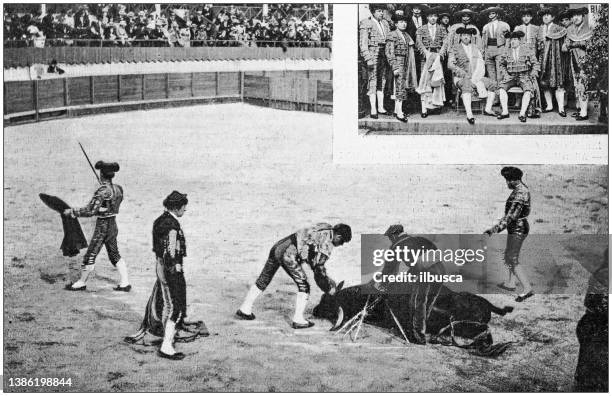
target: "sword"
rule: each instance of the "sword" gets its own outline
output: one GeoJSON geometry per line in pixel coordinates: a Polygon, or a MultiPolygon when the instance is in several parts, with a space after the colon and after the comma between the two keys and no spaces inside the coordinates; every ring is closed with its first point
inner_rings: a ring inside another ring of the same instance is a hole
{"type": "Polygon", "coordinates": [[[78,142],[79,145],[89,165],[97,180],[100,185],[101,183],[101,181],[90,160],[88,156],[80,142],[78,142]]]}

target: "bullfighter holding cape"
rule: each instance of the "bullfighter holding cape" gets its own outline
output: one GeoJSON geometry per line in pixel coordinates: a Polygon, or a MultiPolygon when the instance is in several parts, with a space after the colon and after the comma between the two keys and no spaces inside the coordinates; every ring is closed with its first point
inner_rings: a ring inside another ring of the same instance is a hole
{"type": "Polygon", "coordinates": [[[104,244],[111,262],[117,269],[120,275],[120,284],[113,290],[127,292],[132,290],[128,280],[127,266],[118,251],[117,238],[118,231],[116,221],[116,217],[123,199],[123,190],[121,186],[113,183],[115,172],[119,171],[119,165],[115,162],[98,161],[95,165],[95,169],[99,170],[99,179],[100,185],[87,205],[81,208],[64,208],[63,216],[75,218],[80,217],[97,217],[96,224],[88,249],[84,256],[80,280],[74,283],[67,285],[66,289],[70,291],[86,291],[86,283],[95,266],[95,260],[104,244]]]}

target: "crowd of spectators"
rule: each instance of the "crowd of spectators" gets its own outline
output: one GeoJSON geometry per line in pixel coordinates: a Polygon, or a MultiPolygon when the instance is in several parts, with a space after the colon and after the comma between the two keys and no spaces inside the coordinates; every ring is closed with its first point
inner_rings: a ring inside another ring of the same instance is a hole
{"type": "Polygon", "coordinates": [[[85,4],[46,13],[17,13],[4,10],[4,47],[26,46],[37,47],[60,46],[165,46],[169,47],[210,46],[257,47],[322,47],[331,46],[333,22],[314,4],[303,5],[293,4],[270,4],[264,16],[263,7],[243,7],[228,5],[222,7],[206,4],[201,7],[157,9],[132,11],[122,4],[85,4]]]}

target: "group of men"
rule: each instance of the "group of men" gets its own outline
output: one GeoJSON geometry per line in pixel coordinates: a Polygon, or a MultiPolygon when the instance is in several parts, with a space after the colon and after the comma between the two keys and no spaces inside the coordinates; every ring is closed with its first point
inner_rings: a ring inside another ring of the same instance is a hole
{"type": "Polygon", "coordinates": [[[472,107],[472,101],[486,100],[483,114],[502,120],[509,118],[508,93],[518,93],[520,102],[519,121],[526,122],[527,117],[539,118],[540,114],[554,111],[555,101],[559,117],[565,117],[568,94],[573,90],[577,111],[571,115],[578,121],[587,120],[588,95],[586,79],[581,61],[592,33],[587,20],[588,9],[584,7],[562,10],[552,7],[541,8],[537,12],[531,8],[521,10],[522,23],[513,29],[503,20],[504,12],[500,7],[489,7],[481,12],[489,20],[480,31],[475,24],[478,14],[470,9],[464,9],[452,14],[440,7],[428,7],[424,5],[412,5],[409,16],[403,9],[388,10],[384,4],[370,4],[371,16],[359,22],[359,43],[360,55],[367,68],[367,91],[370,107],[370,117],[377,120],[379,114],[387,114],[385,107],[385,89],[395,103],[393,115],[402,122],[407,122],[406,101],[410,98],[421,102],[421,118],[440,111],[443,106],[453,102],[453,91],[461,98],[469,125],[475,123],[472,107]],[[492,108],[498,101],[502,111],[494,112],[492,108]],[[542,21],[541,26],[532,23],[537,15],[542,21]],[[450,25],[451,17],[457,18],[457,23],[450,25]]]}

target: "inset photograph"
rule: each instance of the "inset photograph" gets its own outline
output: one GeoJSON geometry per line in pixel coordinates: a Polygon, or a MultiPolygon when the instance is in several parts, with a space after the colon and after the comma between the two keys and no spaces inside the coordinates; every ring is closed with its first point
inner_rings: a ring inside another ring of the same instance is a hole
{"type": "Polygon", "coordinates": [[[608,4],[503,4],[481,4],[381,4],[359,5],[358,96],[359,134],[606,134],[608,130],[608,4]]]}

